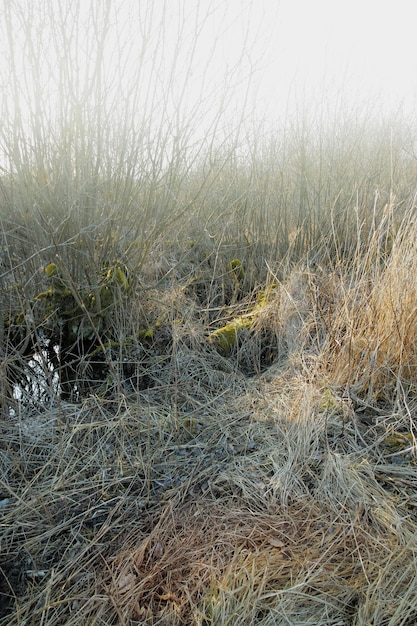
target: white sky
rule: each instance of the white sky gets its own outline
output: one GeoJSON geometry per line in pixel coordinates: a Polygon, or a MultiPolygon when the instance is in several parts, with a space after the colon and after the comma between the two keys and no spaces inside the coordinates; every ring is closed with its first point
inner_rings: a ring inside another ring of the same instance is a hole
{"type": "Polygon", "coordinates": [[[345,90],[347,96],[352,98],[377,99],[388,108],[394,107],[405,99],[412,100],[417,92],[417,50],[415,32],[417,17],[417,2],[413,0],[280,0],[270,0],[265,3],[268,12],[275,4],[279,5],[277,22],[273,29],[270,73],[275,72],[277,88],[282,84],[287,88],[301,89],[305,84],[307,92],[323,83],[345,90]]]}
{"type": "MultiPolygon", "coordinates": [[[[257,62],[265,67],[258,77],[260,81],[257,91],[257,103],[259,110],[263,108],[272,114],[286,106],[288,95],[296,99],[303,94],[307,99],[342,93],[347,102],[370,101],[388,111],[405,101],[411,106],[417,93],[417,47],[415,30],[417,22],[417,0],[253,0],[249,3],[255,31],[257,19],[262,22],[260,30],[268,44],[264,53],[257,62]]],[[[240,46],[240,36],[236,27],[235,33],[230,32],[228,38],[229,54],[233,54],[233,43],[240,46]]],[[[230,0],[229,6],[238,10],[243,4],[236,0],[230,0]]],[[[255,45],[254,58],[260,52],[255,45]]]]}
{"type": "MultiPolygon", "coordinates": [[[[119,98],[137,88],[137,98],[143,98],[154,111],[158,111],[158,100],[166,111],[175,102],[184,111],[192,112],[201,128],[220,110],[233,117],[247,97],[257,116],[278,117],[302,101],[305,106],[320,100],[329,110],[337,99],[337,106],[353,106],[363,102],[389,111],[404,102],[412,109],[417,92],[417,49],[415,27],[417,20],[417,0],[110,0],[112,15],[104,52],[106,71],[111,77],[113,69],[123,67],[125,83],[112,82],[119,98]],[[219,104],[219,85],[228,80],[225,100],[219,104]],[[129,76],[137,74],[140,66],[140,84],[132,85],[129,76]],[[248,76],[252,84],[248,92],[248,76]]],[[[82,32],[83,22],[100,13],[107,3],[103,0],[36,0],[0,0],[0,94],[3,98],[3,110],[7,111],[13,100],[4,49],[9,44],[4,29],[4,7],[10,6],[14,26],[12,35],[21,76],[41,67],[43,105],[50,111],[54,106],[52,82],[68,64],[56,50],[63,35],[72,47],[71,62],[76,66],[67,76],[88,73],[97,33],[87,36],[82,32]],[[44,39],[39,49],[44,57],[33,61],[34,51],[27,46],[29,27],[30,37],[44,39]],[[50,32],[61,20],[60,35],[51,38],[50,32]]],[[[21,80],[22,89],[30,89],[30,81],[21,80]]],[[[29,110],[33,99],[30,95],[25,102],[29,110]]]]}

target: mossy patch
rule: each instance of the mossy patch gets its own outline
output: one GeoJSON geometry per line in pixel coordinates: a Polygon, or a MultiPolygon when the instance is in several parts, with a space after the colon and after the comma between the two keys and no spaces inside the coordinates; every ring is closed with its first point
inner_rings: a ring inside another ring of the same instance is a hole
{"type": "Polygon", "coordinates": [[[239,284],[243,281],[245,277],[245,273],[242,262],[239,259],[235,258],[231,260],[229,265],[233,276],[236,283],[239,284]]]}
{"type": "Polygon", "coordinates": [[[246,314],[237,317],[233,319],[227,324],[210,333],[209,338],[209,342],[217,347],[219,352],[225,356],[231,355],[230,354],[237,343],[239,332],[245,330],[250,330],[256,318],[262,309],[271,302],[272,296],[274,297],[276,285],[274,284],[268,286],[265,290],[261,291],[257,294],[256,301],[246,314]]]}
{"type": "MultiPolygon", "coordinates": [[[[37,293],[30,303],[30,314],[21,311],[12,317],[8,315],[4,320],[4,326],[7,330],[7,339],[10,349],[18,352],[21,357],[29,357],[41,350],[59,374],[62,394],[70,394],[79,377],[78,372],[80,362],[88,360],[90,369],[95,368],[95,372],[90,372],[92,381],[103,374],[107,368],[107,357],[105,348],[119,348],[123,346],[115,335],[114,326],[114,310],[123,304],[128,297],[133,294],[130,283],[131,272],[127,266],[120,261],[116,260],[102,265],[95,276],[90,273],[86,284],[80,284],[65,266],[60,267],[58,262],[50,262],[43,267],[45,288],[37,293]],[[92,356],[98,356],[98,363],[92,364],[91,360],[92,356]]],[[[141,341],[153,338],[155,328],[145,328],[134,336],[141,341]]]]}
{"type": "Polygon", "coordinates": [[[250,329],[252,322],[252,316],[247,317],[242,317],[234,319],[232,322],[212,332],[209,336],[209,342],[216,346],[219,352],[226,356],[230,354],[237,342],[239,330],[250,329]]]}
{"type": "Polygon", "coordinates": [[[396,450],[401,450],[409,447],[414,444],[415,438],[412,433],[404,433],[394,432],[384,438],[384,445],[391,449],[396,450]]]}

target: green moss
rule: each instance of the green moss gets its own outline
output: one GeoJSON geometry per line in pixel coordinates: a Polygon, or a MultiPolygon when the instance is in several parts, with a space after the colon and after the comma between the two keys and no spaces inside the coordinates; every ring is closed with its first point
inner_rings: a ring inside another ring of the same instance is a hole
{"type": "Polygon", "coordinates": [[[209,342],[216,346],[219,352],[220,352],[226,356],[230,354],[235,345],[236,345],[239,331],[250,328],[252,324],[252,316],[244,316],[234,319],[232,322],[212,332],[209,336],[209,342]]]}
{"type": "Polygon", "coordinates": [[[49,279],[50,278],[57,274],[57,267],[55,263],[49,263],[44,269],[45,273],[49,279]]]}
{"type": "MultiPolygon", "coordinates": [[[[235,318],[229,323],[214,331],[209,336],[209,342],[216,346],[219,352],[225,355],[229,355],[236,344],[239,331],[246,329],[250,329],[257,315],[265,305],[269,304],[277,286],[276,284],[271,284],[264,290],[258,293],[255,304],[249,308],[248,313],[239,317],[235,318]]],[[[241,263],[236,258],[232,262],[241,263]]]]}
{"type": "Polygon", "coordinates": [[[89,300],[96,310],[96,313],[102,314],[105,310],[119,302],[122,294],[130,293],[131,289],[129,278],[130,273],[127,266],[117,261],[111,263],[107,262],[103,263],[100,274],[97,293],[89,294],[89,300]]]}
{"type": "Polygon", "coordinates": [[[151,327],[149,328],[140,330],[137,335],[139,338],[145,340],[154,338],[155,331],[155,327],[151,327]]]}
{"type": "Polygon", "coordinates": [[[256,299],[259,306],[263,306],[267,304],[271,301],[273,295],[276,293],[277,283],[273,283],[269,285],[268,285],[265,290],[262,290],[258,292],[257,297],[256,299]]]}
{"type": "Polygon", "coordinates": [[[117,285],[121,286],[124,290],[128,291],[130,288],[130,284],[129,280],[130,272],[127,266],[119,261],[115,260],[111,264],[107,262],[103,264],[102,271],[103,277],[100,283],[104,285],[117,285]]]}
{"type": "Polygon", "coordinates": [[[229,265],[235,281],[239,283],[243,281],[245,277],[245,273],[242,262],[239,259],[235,258],[230,261],[229,265]]]}
{"type": "Polygon", "coordinates": [[[398,449],[398,450],[406,448],[413,444],[414,438],[411,433],[399,433],[395,432],[385,437],[383,441],[386,446],[393,449],[398,449]]]}
{"type": "Polygon", "coordinates": [[[64,288],[62,290],[58,290],[51,286],[48,289],[39,293],[34,297],[34,301],[47,300],[55,299],[59,301],[61,299],[68,296],[71,296],[72,294],[71,290],[64,288]]]}

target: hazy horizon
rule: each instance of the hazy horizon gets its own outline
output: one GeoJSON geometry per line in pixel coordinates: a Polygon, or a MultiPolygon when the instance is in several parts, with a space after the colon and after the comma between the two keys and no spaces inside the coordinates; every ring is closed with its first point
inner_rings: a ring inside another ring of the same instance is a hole
{"type": "Polygon", "coordinates": [[[322,0],[312,3],[307,0],[204,2],[196,0],[157,3],[116,0],[98,5],[93,2],[55,4],[45,0],[33,5],[3,0],[1,7],[2,45],[0,70],[3,120],[7,119],[17,106],[19,119],[46,118],[49,123],[57,116],[65,117],[76,107],[86,107],[100,116],[99,107],[110,109],[112,115],[144,115],[167,128],[189,124],[189,132],[201,137],[244,119],[255,124],[262,120],[273,124],[287,115],[296,115],[298,107],[317,108],[321,115],[332,115],[335,110],[366,107],[375,112],[413,111],[417,89],[417,76],[412,34],[414,11],[413,4],[407,0],[394,3],[373,1],[341,3],[322,0]]]}

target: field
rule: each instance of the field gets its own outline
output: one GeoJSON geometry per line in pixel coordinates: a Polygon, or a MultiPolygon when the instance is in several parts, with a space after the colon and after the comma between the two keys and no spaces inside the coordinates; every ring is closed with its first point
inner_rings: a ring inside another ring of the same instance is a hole
{"type": "MultiPolygon", "coordinates": [[[[417,521],[417,251],[415,126],[400,113],[384,117],[363,106],[355,110],[341,106],[324,119],[316,108],[304,106],[275,127],[241,117],[235,125],[222,125],[221,111],[216,111],[214,127],[196,144],[191,132],[195,119],[155,126],[129,116],[138,103],[134,89],[120,109],[107,99],[104,109],[89,107],[109,93],[98,51],[89,99],[62,64],[58,113],[43,118],[37,115],[42,79],[35,71],[31,88],[33,115],[25,119],[17,69],[14,65],[14,105],[4,109],[1,142],[3,158],[0,182],[0,406],[0,626],[108,626],[112,625],[221,626],[410,626],[417,622],[416,543],[417,521]]],[[[30,39],[35,60],[37,38],[30,39]]]]}

